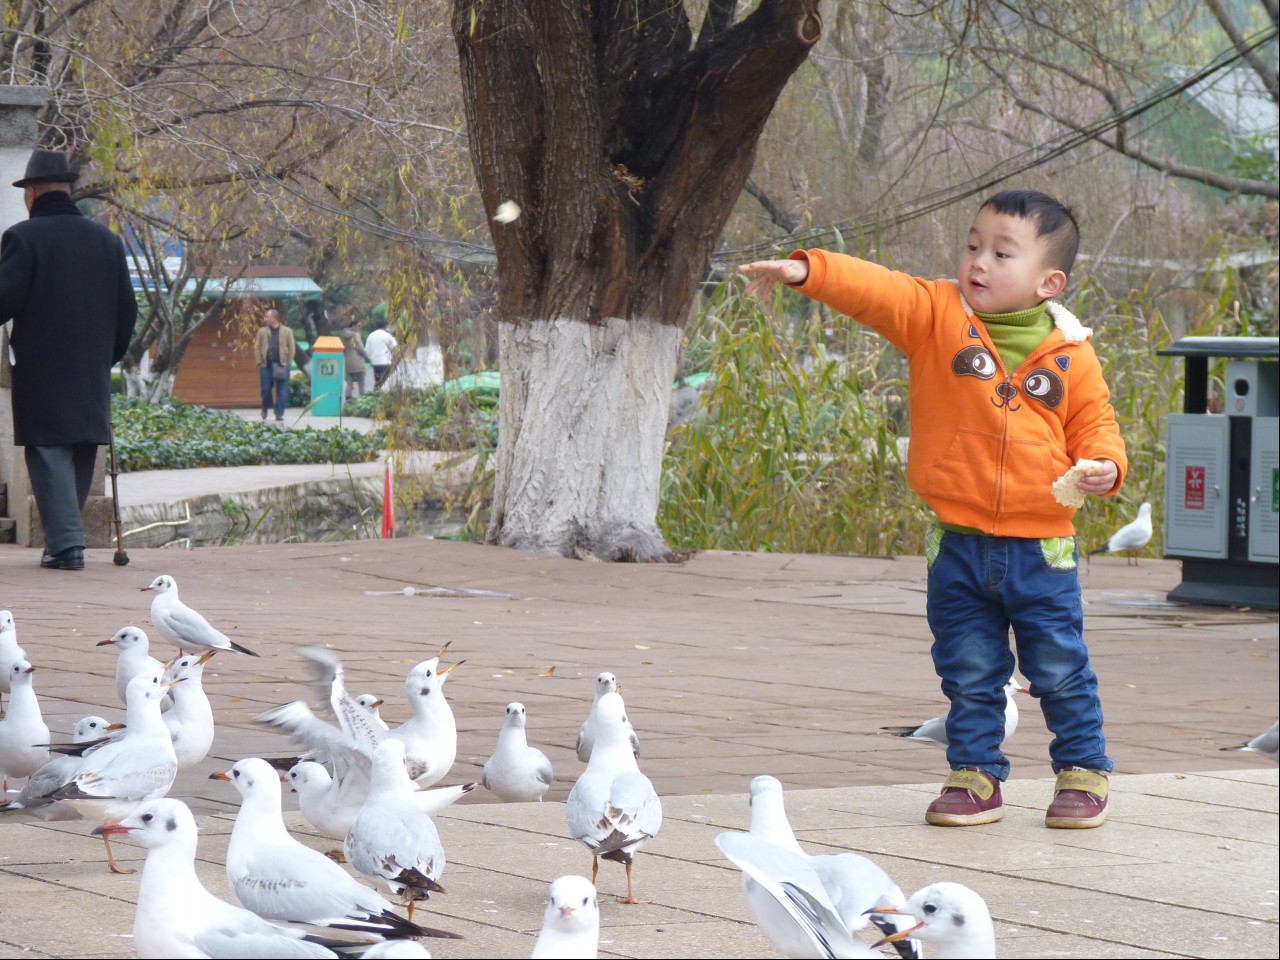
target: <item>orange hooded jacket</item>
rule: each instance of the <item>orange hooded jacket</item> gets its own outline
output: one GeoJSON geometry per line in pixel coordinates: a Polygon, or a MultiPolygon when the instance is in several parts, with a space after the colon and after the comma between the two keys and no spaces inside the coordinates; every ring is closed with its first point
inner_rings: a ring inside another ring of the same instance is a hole
{"type": "Polygon", "coordinates": [[[908,457],[908,482],[944,523],[978,529],[995,536],[1038,538],[1074,535],[1073,510],[1058,503],[1052,495],[1053,482],[1080,458],[1113,460],[1120,473],[1111,494],[1120,489],[1127,467],[1127,457],[1098,359],[1088,340],[1091,334],[1068,310],[1052,302],[1048,306],[1056,328],[1015,371],[1006,370],[986,332],[952,281],[928,281],[840,254],[811,249],[791,256],[809,260],[809,279],[795,288],[872,328],[904,352],[909,360],[911,433],[908,457]]]}

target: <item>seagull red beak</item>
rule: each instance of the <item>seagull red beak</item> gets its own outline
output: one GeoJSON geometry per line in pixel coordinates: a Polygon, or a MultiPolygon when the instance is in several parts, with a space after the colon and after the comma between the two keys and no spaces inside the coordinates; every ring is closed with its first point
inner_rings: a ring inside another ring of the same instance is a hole
{"type": "Polygon", "coordinates": [[[196,662],[202,665],[209,661],[214,656],[217,651],[211,648],[202,655],[196,662]]]}
{"type": "Polygon", "coordinates": [[[232,778],[229,771],[218,771],[210,774],[208,778],[212,780],[218,780],[230,783],[232,778]]]}
{"type": "Polygon", "coordinates": [[[120,822],[111,822],[95,828],[91,831],[91,835],[100,836],[105,836],[129,833],[133,828],[125,826],[120,822]]]}
{"type": "Polygon", "coordinates": [[[111,645],[115,643],[114,638],[100,641],[95,646],[111,645]]]}
{"type": "MultiPolygon", "coordinates": [[[[921,921],[912,927],[904,929],[883,938],[872,945],[872,949],[877,949],[885,945],[910,938],[912,934],[924,927],[925,923],[921,921]]],[[[897,907],[889,907],[874,908],[866,911],[863,914],[913,916],[909,912],[897,907]]]]}
{"type": "Polygon", "coordinates": [[[145,587],[139,588],[140,592],[145,592],[150,591],[153,589],[150,585],[145,587]]]}

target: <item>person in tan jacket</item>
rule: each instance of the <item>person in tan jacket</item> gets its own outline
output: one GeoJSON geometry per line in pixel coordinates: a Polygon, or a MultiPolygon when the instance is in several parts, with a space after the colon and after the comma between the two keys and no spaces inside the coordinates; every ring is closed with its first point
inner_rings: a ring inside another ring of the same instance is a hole
{"type": "Polygon", "coordinates": [[[289,379],[296,349],[295,339],[291,329],[282,323],[279,311],[273,308],[266,311],[264,326],[257,331],[255,343],[255,358],[260,371],[261,401],[261,418],[266,420],[269,408],[274,408],[276,422],[284,421],[284,412],[289,402],[289,379]]]}
{"type": "Polygon", "coordinates": [[[798,251],[786,260],[756,262],[739,269],[752,278],[745,292],[765,294],[782,282],[872,328],[904,352],[909,360],[911,428],[907,478],[938,518],[924,544],[929,565],[927,611],[935,670],[952,705],[946,721],[950,775],[925,813],[926,822],[943,827],[990,823],[1003,817],[1000,786],[1011,770],[1002,748],[1006,684],[1015,666],[1008,634],[1012,626],[1018,663],[1055,737],[1049,750],[1057,782],[1044,822],[1052,828],[1094,828],[1105,820],[1111,758],[1107,756],[1098,686],[1083,637],[1083,610],[1071,507],[1054,497],[1055,480],[1083,458],[1079,493],[1111,497],[1120,490],[1128,462],[1090,331],[1059,303],[1079,245],[1079,228],[1071,211],[1054,198],[1034,191],[1009,189],[984,201],[968,230],[956,280],[925,280],[827,250],[798,251]]]}

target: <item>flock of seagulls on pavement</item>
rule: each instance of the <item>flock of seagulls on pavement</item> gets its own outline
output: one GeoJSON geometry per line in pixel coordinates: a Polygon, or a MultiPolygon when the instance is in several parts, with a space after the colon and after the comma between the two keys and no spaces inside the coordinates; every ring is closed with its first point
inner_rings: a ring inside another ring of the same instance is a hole
{"type": "MultiPolygon", "coordinates": [[[[380,698],[347,692],[343,664],[331,650],[307,646],[298,651],[316,667],[321,714],[300,700],[272,708],[255,720],[290,737],[303,752],[284,761],[250,757],[210,776],[234,786],[241,800],[224,859],[236,905],[209,894],[196,874],[197,825],[188,805],[168,795],[178,773],[204,761],[214,740],[214,715],[202,685],[203,667],[218,652],[255,656],[181,601],[174,578],[163,574],[152,582],[151,620],[160,635],[179,649],[168,663],[153,657],[146,632],[130,625],[100,643],[118,649],[115,688],[127,711],[123,724],[92,715],[77,722],[72,743],[54,743],[41,714],[29,662],[10,611],[0,611],[0,692],[9,697],[0,722],[0,770],[4,791],[0,813],[52,818],[78,814],[97,825],[110,870],[123,873],[111,851],[111,837],[126,836],[146,849],[134,920],[134,943],[140,957],[428,957],[422,938],[457,938],[456,934],[415,923],[414,906],[440,892],[447,855],[432,817],[479,785],[440,786],[457,758],[457,728],[443,688],[456,664],[440,666],[447,647],[410,669],[403,688],[411,717],[392,727],[379,716],[380,698]],[[282,814],[283,785],[297,792],[301,812],[318,833],[341,844],[341,853],[324,854],[291,837],[282,814]]],[[[977,893],[956,883],[933,883],[908,899],[878,865],[858,854],[810,855],[800,847],[785,813],[782,784],[762,775],[751,782],[749,831],[719,833],[715,845],[741,872],[745,900],[761,932],[788,957],[872,957],[889,945],[905,958],[921,957],[924,944],[938,957],[995,956],[994,930],[986,904],[977,893]]],[[[585,767],[564,804],[567,830],[592,855],[592,876],[555,879],[532,957],[596,957],[601,915],[595,883],[601,859],[621,863],[627,874],[627,903],[634,903],[634,856],[661,831],[662,801],[639,765],[640,744],[612,672],[597,676],[593,701],[574,748],[585,767]]],[[[526,708],[509,703],[493,754],[484,765],[482,785],[504,802],[540,802],[553,781],[550,761],[526,738],[526,708]]],[[[937,717],[917,727],[882,729],[899,736],[946,746],[945,722],[937,717]]],[[[1277,756],[1275,726],[1237,749],[1277,756]]],[[[1006,736],[1017,726],[1016,692],[1026,692],[1013,677],[1007,687],[1006,736]]]]}

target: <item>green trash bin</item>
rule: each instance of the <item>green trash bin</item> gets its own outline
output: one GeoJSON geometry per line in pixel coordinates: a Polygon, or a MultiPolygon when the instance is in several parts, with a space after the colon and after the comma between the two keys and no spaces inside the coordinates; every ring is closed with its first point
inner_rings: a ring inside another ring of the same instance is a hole
{"type": "Polygon", "coordinates": [[[341,416],[345,386],[345,366],[344,345],[337,336],[321,336],[316,339],[312,352],[311,371],[311,412],[313,416],[341,416]]]}

